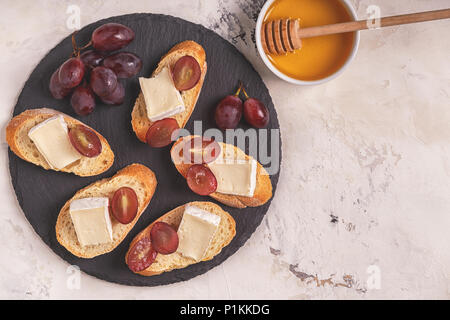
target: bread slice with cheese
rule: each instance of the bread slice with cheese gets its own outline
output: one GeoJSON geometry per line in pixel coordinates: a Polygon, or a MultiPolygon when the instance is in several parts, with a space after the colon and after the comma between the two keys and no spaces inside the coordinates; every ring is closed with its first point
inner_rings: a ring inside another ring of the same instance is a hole
{"type": "MultiPolygon", "coordinates": [[[[223,248],[229,244],[236,234],[236,226],[235,221],[231,215],[225,211],[218,205],[211,202],[191,202],[174,209],[165,214],[151,224],[139,233],[133,240],[125,257],[126,262],[130,250],[137,241],[148,235],[152,227],[155,222],[163,222],[167,223],[177,230],[181,222],[185,208],[188,204],[194,206],[221,217],[220,222],[216,231],[210,242],[202,261],[207,261],[213,259],[216,255],[220,253],[223,248]]],[[[184,268],[192,264],[197,263],[193,258],[185,257],[178,252],[166,255],[158,254],[154,262],[146,269],[137,273],[146,276],[156,275],[176,269],[184,268]]]]}
{"type": "Polygon", "coordinates": [[[113,177],[100,180],[91,184],[75,193],[73,197],[67,201],[60,211],[56,224],[56,237],[59,243],[76,256],[83,258],[92,258],[111,251],[118,246],[133,227],[141,215],[147,207],[155,191],[157,184],[157,180],[154,172],[145,166],[140,164],[131,164],[117,172],[113,177]],[[117,189],[122,187],[128,187],[134,190],[138,199],[138,211],[136,217],[128,224],[121,224],[111,215],[113,242],[102,244],[85,246],[81,246],[78,240],[76,232],[69,212],[70,204],[73,200],[94,197],[107,197],[111,199],[117,189]]]}
{"type": "MultiPolygon", "coordinates": [[[[227,194],[216,192],[209,195],[216,200],[229,206],[238,208],[255,207],[265,204],[272,196],[272,184],[269,175],[262,165],[257,160],[256,177],[256,184],[253,196],[252,197],[227,194]]],[[[172,147],[171,154],[172,161],[180,174],[186,178],[187,172],[191,164],[187,163],[183,163],[182,155],[176,153],[183,148],[177,145],[184,143],[197,136],[187,136],[177,140],[172,147]]],[[[237,147],[232,145],[219,142],[219,144],[222,150],[227,150],[227,153],[234,154],[235,159],[248,160],[254,159],[253,158],[237,147]]]]}
{"type": "Polygon", "coordinates": [[[38,109],[30,109],[25,111],[11,119],[6,128],[6,140],[11,150],[22,159],[42,167],[47,170],[52,169],[52,170],[73,173],[79,176],[92,176],[100,174],[104,172],[110,168],[114,161],[114,154],[105,138],[93,129],[87,126],[81,122],[65,114],[55,110],[47,108],[40,108],[38,109]],[[62,115],[69,129],[76,125],[81,124],[89,128],[95,132],[101,141],[102,146],[102,150],[101,154],[94,158],[82,157],[78,160],[60,170],[51,167],[28,135],[29,131],[38,124],[57,115],[62,115]]]}
{"type": "MultiPolygon", "coordinates": [[[[196,59],[201,69],[201,75],[197,84],[189,90],[183,91],[180,93],[186,109],[182,112],[171,117],[177,121],[180,128],[184,127],[192,114],[201,91],[207,70],[206,55],[204,48],[199,44],[193,41],[184,41],[179,43],[169,50],[167,54],[163,56],[153,73],[152,78],[162,71],[164,67],[169,67],[169,71],[177,61],[183,56],[188,55],[196,59]]],[[[144,97],[142,91],[139,94],[132,111],[132,119],[131,121],[133,130],[140,141],[146,142],[146,134],[149,128],[154,123],[148,119],[144,97]]]]}

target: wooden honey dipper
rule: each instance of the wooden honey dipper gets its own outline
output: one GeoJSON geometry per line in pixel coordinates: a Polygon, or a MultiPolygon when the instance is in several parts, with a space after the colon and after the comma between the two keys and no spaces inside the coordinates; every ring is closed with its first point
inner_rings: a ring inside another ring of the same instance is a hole
{"type": "MultiPolygon", "coordinates": [[[[301,38],[307,38],[342,33],[358,31],[370,28],[370,23],[374,20],[362,20],[312,27],[304,28],[300,28],[299,19],[277,19],[263,24],[261,32],[261,43],[266,54],[284,54],[295,50],[301,48],[301,38]]],[[[450,9],[439,10],[416,13],[386,17],[380,18],[380,27],[385,27],[406,24],[450,18],[450,9]]]]}

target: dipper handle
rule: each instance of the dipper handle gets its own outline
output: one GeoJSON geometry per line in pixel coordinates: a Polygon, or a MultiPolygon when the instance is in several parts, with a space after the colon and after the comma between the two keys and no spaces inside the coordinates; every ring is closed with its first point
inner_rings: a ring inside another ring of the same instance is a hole
{"type": "MultiPolygon", "coordinates": [[[[301,28],[297,19],[279,19],[267,22],[263,25],[261,38],[263,47],[266,53],[278,54],[283,54],[287,52],[291,52],[301,47],[301,38],[307,38],[335,34],[351,32],[362,30],[369,29],[373,20],[370,19],[319,26],[305,28],[301,28]]],[[[380,18],[380,28],[398,25],[437,20],[450,18],[450,9],[438,10],[400,15],[380,18]]]]}

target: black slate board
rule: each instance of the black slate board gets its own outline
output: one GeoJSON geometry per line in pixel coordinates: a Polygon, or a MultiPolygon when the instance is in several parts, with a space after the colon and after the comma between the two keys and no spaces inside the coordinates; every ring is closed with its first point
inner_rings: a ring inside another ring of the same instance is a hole
{"type": "MultiPolygon", "coordinates": [[[[107,281],[128,285],[143,286],[157,286],[187,280],[204,273],[221,263],[240,248],[260,224],[271,202],[257,208],[235,209],[218,203],[236,219],[237,234],[230,244],[213,260],[192,265],[186,268],[151,277],[145,277],[131,273],[124,262],[124,256],[133,237],[151,222],[168,211],[187,202],[196,200],[213,201],[210,197],[197,196],[189,190],[185,181],[170,161],[169,148],[153,149],[147,145],[139,142],[131,128],[131,111],[139,91],[138,78],[126,80],[126,98],[121,106],[109,106],[98,104],[94,113],[80,119],[106,137],[115,153],[115,162],[108,171],[98,176],[84,178],[69,174],[45,170],[20,159],[10,151],[9,156],[11,178],[19,202],[27,218],[37,233],[54,252],[69,263],[80,267],[85,273],[107,281]],[[150,204],[137,223],[122,243],[113,252],[91,259],[80,259],[71,254],[57,242],[54,230],[57,216],[61,207],[77,190],[101,178],[112,176],[118,170],[134,162],[145,164],[155,172],[158,180],[157,190],[150,204]]],[[[136,33],[136,39],[124,50],[134,52],[144,60],[144,67],[138,76],[150,76],[161,56],[177,43],[186,40],[195,40],[206,49],[208,68],[206,79],[196,107],[186,127],[192,133],[194,120],[203,120],[203,130],[214,127],[212,116],[216,104],[225,96],[235,91],[239,79],[245,83],[249,94],[262,100],[269,109],[271,119],[268,128],[279,128],[277,117],[269,92],[258,74],[247,60],[232,45],[212,31],[201,26],[171,16],[151,14],[132,14],[105,19],[86,26],[76,35],[78,46],[88,42],[94,28],[108,22],[117,22],[131,27],[136,33]]],[[[49,79],[54,70],[69,57],[72,51],[71,38],[67,37],[47,54],[31,74],[20,95],[14,110],[14,116],[29,108],[50,107],[75,116],[68,100],[53,100],[48,89],[49,79]]],[[[279,173],[270,176],[275,191],[279,173]]],[[[243,122],[240,127],[244,129],[250,128],[243,122]]],[[[281,139],[279,145],[279,156],[281,161],[281,139]]]]}

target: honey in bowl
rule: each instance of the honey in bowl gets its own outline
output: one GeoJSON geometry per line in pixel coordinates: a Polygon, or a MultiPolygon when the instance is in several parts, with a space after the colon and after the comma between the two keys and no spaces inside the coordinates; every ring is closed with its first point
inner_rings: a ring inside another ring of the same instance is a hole
{"type": "MultiPolygon", "coordinates": [[[[267,55],[272,64],[281,72],[292,78],[305,81],[310,81],[323,79],[333,74],[343,66],[349,57],[352,51],[354,43],[354,33],[343,33],[338,34],[302,39],[302,47],[294,52],[281,55],[267,55]]],[[[263,23],[277,19],[289,18],[298,19],[302,28],[345,22],[352,21],[352,16],[342,2],[338,0],[277,0],[272,3],[265,16],[263,23]]]]}

